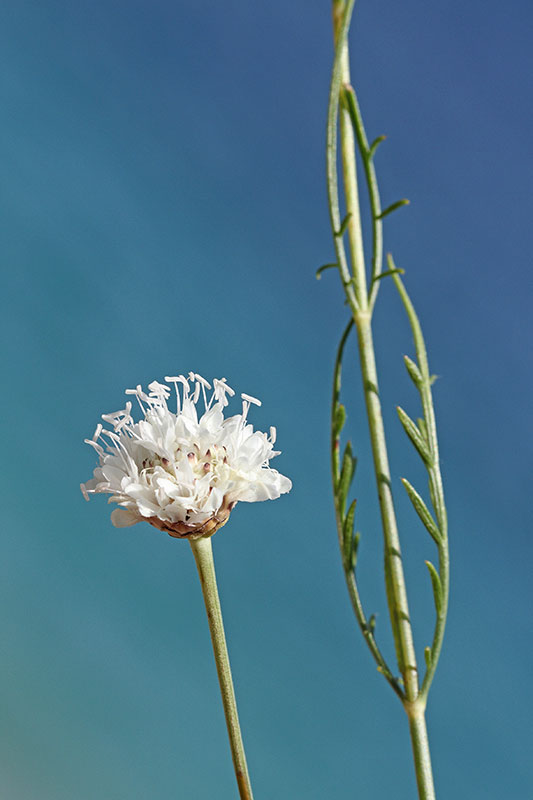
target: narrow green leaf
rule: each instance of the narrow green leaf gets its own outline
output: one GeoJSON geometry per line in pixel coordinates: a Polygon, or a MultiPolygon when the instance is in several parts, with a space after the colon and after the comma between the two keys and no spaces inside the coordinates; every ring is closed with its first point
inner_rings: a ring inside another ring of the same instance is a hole
{"type": "Polygon", "coordinates": [[[350,219],[352,215],[351,213],[348,213],[344,218],[342,221],[339,230],[334,234],[338,237],[342,237],[343,236],[348,224],[350,219]]]}
{"type": "Polygon", "coordinates": [[[414,383],[418,387],[420,387],[423,381],[423,377],[417,364],[410,358],[406,355],[404,355],[404,362],[408,373],[414,383]]]}
{"type": "Polygon", "coordinates": [[[382,142],[386,140],[386,135],[381,135],[376,138],[372,143],[368,151],[368,156],[371,160],[373,158],[378,147],[382,142]]]}
{"type": "Polygon", "coordinates": [[[340,516],[343,517],[345,509],[347,494],[354,475],[356,464],[356,459],[352,456],[351,442],[348,441],[343,455],[341,471],[340,477],[337,489],[337,499],[340,516]]]}
{"type": "Polygon", "coordinates": [[[333,437],[337,439],[343,428],[345,423],[346,417],[346,412],[344,404],[339,404],[336,409],[334,418],[333,431],[333,437]]]}
{"type": "Polygon", "coordinates": [[[334,482],[335,492],[336,494],[339,478],[339,442],[335,430],[336,423],[338,424],[339,420],[336,416],[340,407],[339,400],[341,387],[342,361],[346,341],[353,326],[353,318],[351,318],[348,323],[344,331],[339,344],[336,357],[333,379],[333,388],[331,410],[331,430],[332,434],[331,441],[331,453],[332,473],[334,482]]]}
{"type": "Polygon", "coordinates": [[[430,561],[425,561],[427,567],[430,574],[432,584],[435,606],[437,615],[440,615],[442,604],[442,589],[440,577],[436,568],[430,561]]]}
{"type": "Polygon", "coordinates": [[[419,429],[413,421],[399,405],[397,411],[400,421],[404,429],[411,441],[426,464],[432,466],[433,460],[426,440],[419,429]]]}
{"type": "Polygon", "coordinates": [[[354,536],[352,541],[351,552],[351,563],[350,565],[352,570],[354,570],[356,566],[357,562],[358,550],[360,539],[360,533],[356,532],[354,536]]]}
{"type": "Polygon", "coordinates": [[[426,648],[425,646],[424,653],[425,661],[427,669],[430,669],[432,660],[432,656],[431,649],[428,645],[426,648]]]}
{"type": "Polygon", "coordinates": [[[422,498],[406,478],[402,478],[401,480],[416,512],[430,534],[437,544],[440,544],[442,538],[438,527],[434,520],[432,515],[428,509],[422,498]]]}
{"type": "Polygon", "coordinates": [[[429,383],[431,387],[439,377],[438,375],[434,374],[432,374],[429,379],[429,383]]]}
{"type": "Polygon", "coordinates": [[[339,266],[337,262],[333,263],[328,263],[321,266],[316,270],[316,279],[319,280],[321,279],[321,276],[324,271],[333,268],[338,268],[338,265],[339,266]]]}
{"type": "Polygon", "coordinates": [[[377,214],[376,219],[383,219],[383,218],[401,207],[411,204],[409,200],[405,198],[398,201],[397,201],[386,208],[378,215],[377,214]]]}
{"type": "Polygon", "coordinates": [[[354,535],[353,531],[354,525],[354,519],[357,501],[354,499],[351,504],[343,523],[343,533],[344,555],[345,561],[347,564],[351,564],[352,556],[352,550],[354,539],[354,535]]]}
{"type": "Polygon", "coordinates": [[[376,275],[372,280],[373,283],[382,279],[388,276],[396,274],[405,274],[405,270],[400,268],[396,268],[391,270],[387,270],[376,275]]]}

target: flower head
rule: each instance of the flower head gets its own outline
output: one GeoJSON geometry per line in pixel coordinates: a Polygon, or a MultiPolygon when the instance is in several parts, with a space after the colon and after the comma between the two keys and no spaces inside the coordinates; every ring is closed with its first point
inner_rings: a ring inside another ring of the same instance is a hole
{"type": "Polygon", "coordinates": [[[136,397],[144,418],[136,423],[131,415],[132,402],[128,401],[124,410],[102,415],[102,419],[112,427],[108,431],[99,423],[91,440],[85,440],[98,453],[99,465],[94,471],[94,477],[80,487],[86,499],[93,493],[110,493],[109,501],[120,505],[111,514],[112,523],[117,527],[129,526],[144,520],[177,538],[209,536],[227,522],[231,511],[238,501],[252,502],[275,498],[291,490],[291,481],[268,465],[269,460],[280,453],[274,450],[275,429],[270,427],[270,435],[254,430],[246,418],[251,404],[262,405],[254,398],[242,393],[242,413],[224,419],[223,411],[234,392],[223,379],[214,380],[210,400],[207,393],[212,386],[199,375],[191,372],[188,376],[166,377],[164,381],[175,386],[176,413],[166,405],[173,391],[169,386],[155,381],[148,385],[148,395],[140,385],[125,392],[136,397]],[[200,418],[197,406],[201,397],[204,409],[200,418]]]}

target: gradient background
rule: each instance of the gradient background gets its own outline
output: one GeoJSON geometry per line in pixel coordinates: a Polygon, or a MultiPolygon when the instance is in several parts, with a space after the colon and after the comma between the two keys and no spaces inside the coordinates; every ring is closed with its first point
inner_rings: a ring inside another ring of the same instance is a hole
{"type": "MultiPolygon", "coordinates": [[[[236,793],[201,596],[189,547],[143,525],[115,531],[102,497],[85,504],[77,486],[91,475],[95,457],[81,441],[92,433],[100,414],[122,406],[124,388],[182,370],[227,377],[231,385],[263,399],[251,420],[261,429],[276,424],[282,454],[275,466],[294,480],[294,491],[275,503],[240,505],[226,529],[215,537],[215,553],[247,752],[257,798],[414,798],[415,786],[404,712],[372,663],[350,611],[336,545],[328,469],[328,411],[333,353],[346,316],[336,275],[315,281],[314,270],[332,257],[324,177],[324,131],[331,53],[329,2],[181,2],[9,0],[0,9],[2,295],[4,484],[4,532],[0,557],[2,614],[0,795],[8,800],[116,800],[234,798],[236,793]]],[[[370,138],[387,132],[377,160],[384,204],[408,195],[412,205],[389,218],[385,233],[423,320],[433,370],[440,375],[435,392],[449,508],[453,567],[449,628],[428,711],[438,797],[524,799],[531,791],[531,539],[528,527],[531,492],[531,288],[533,147],[531,94],[533,11],[530,3],[360,0],[352,30],[353,69],[370,138]]],[[[394,286],[383,284],[376,319],[376,341],[415,630],[420,651],[431,635],[432,601],[423,559],[434,557],[432,543],[412,515],[398,482],[401,474],[422,487],[423,475],[394,414],[396,402],[416,415],[417,402],[400,357],[414,350],[394,286]]],[[[362,541],[360,579],[366,607],[378,613],[378,638],[391,654],[380,567],[381,543],[358,376],[353,357],[344,382],[350,433],[361,462],[355,484],[362,541]]]]}

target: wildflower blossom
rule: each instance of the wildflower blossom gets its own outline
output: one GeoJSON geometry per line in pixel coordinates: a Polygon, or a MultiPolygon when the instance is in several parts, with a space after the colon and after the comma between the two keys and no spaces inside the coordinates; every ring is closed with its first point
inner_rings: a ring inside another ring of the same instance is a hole
{"type": "Polygon", "coordinates": [[[209,401],[207,392],[212,386],[200,375],[191,372],[188,376],[165,377],[166,385],[153,380],[145,394],[140,385],[125,392],[136,397],[144,418],[136,423],[132,416],[132,401],[127,401],[125,409],[101,417],[113,430],[107,430],[99,423],[92,439],[84,440],[96,450],[100,461],[92,479],[81,486],[85,498],[94,493],[110,493],[109,501],[120,505],[111,514],[112,523],[117,527],[129,526],[144,520],[177,538],[210,536],[224,524],[238,501],[251,502],[277,498],[291,489],[291,480],[268,466],[269,460],[280,453],[274,450],[275,429],[270,427],[270,435],[254,430],[247,417],[251,404],[262,405],[255,398],[242,393],[242,413],[225,419],[223,411],[234,392],[224,379],[213,381],[213,389],[209,401]],[[167,384],[174,384],[177,412],[170,411],[167,402],[173,392],[167,384]],[[205,409],[199,418],[198,405],[201,397],[205,409]]]}

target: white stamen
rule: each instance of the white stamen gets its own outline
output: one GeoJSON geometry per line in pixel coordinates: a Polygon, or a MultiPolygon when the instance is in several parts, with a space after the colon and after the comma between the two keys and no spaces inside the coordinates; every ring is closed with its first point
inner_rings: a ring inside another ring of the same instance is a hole
{"type": "Polygon", "coordinates": [[[148,387],[150,391],[150,396],[162,400],[166,401],[170,395],[170,391],[169,387],[156,381],[151,382],[148,387]]]}
{"type": "MultiPolygon", "coordinates": [[[[144,394],[140,385],[139,385],[134,389],[126,389],[125,392],[126,395],[135,395],[141,409],[144,415],[146,415],[146,411],[141,400],[141,394],[145,395],[144,394]]],[[[147,399],[146,394],[144,397],[147,399]]]]}
{"type": "Polygon", "coordinates": [[[182,375],[178,375],[177,379],[181,384],[182,382],[183,388],[184,398],[188,397],[189,391],[190,393],[190,388],[188,380],[182,375]]]}
{"type": "Polygon", "coordinates": [[[226,383],[227,379],[225,377],[221,379],[220,380],[220,384],[221,382],[224,386],[229,395],[232,397],[235,395],[235,391],[226,383]]]}
{"type": "Polygon", "coordinates": [[[177,416],[179,416],[181,412],[181,399],[179,394],[178,385],[180,381],[180,375],[175,377],[165,377],[165,381],[172,384],[173,382],[177,397],[177,416]]]}
{"type": "Polygon", "coordinates": [[[199,374],[195,373],[194,375],[196,380],[203,385],[206,389],[211,389],[211,384],[199,374]]]}
{"type": "Polygon", "coordinates": [[[95,441],[90,439],[86,439],[85,438],[84,443],[88,444],[94,448],[98,454],[99,456],[103,457],[105,452],[103,447],[95,441]]]}
{"type": "Polygon", "coordinates": [[[249,403],[256,404],[254,405],[260,406],[262,405],[261,401],[256,398],[253,397],[242,392],[241,397],[244,401],[245,400],[249,403]]]}

